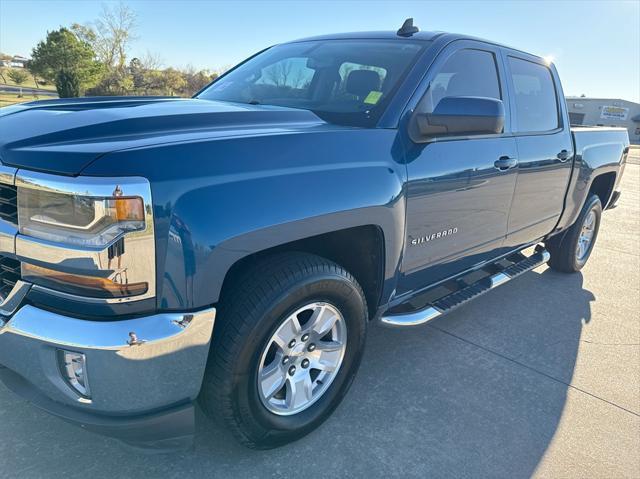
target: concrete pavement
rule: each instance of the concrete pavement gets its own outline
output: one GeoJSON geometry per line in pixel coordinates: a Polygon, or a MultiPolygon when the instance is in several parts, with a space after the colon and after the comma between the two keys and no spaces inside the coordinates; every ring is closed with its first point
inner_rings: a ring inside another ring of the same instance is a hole
{"type": "Polygon", "coordinates": [[[364,364],[346,400],[321,428],[297,443],[272,451],[253,452],[238,445],[225,430],[200,418],[197,442],[193,451],[176,454],[149,456],[126,450],[113,440],[94,435],[42,413],[0,386],[0,478],[200,477],[377,477],[608,478],[640,478],[640,165],[627,165],[619,207],[606,213],[595,251],[581,274],[565,275],[540,267],[423,328],[405,332],[371,328],[364,364]]]}

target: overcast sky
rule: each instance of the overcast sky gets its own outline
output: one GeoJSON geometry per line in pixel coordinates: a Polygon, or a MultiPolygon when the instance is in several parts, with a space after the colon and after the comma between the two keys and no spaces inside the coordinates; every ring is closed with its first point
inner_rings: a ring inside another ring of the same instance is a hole
{"type": "MultiPolygon", "coordinates": [[[[469,34],[489,39],[543,56],[552,56],[561,76],[566,94],[625,99],[640,102],[640,0],[618,1],[607,0],[545,1],[338,1],[293,1],[130,0],[126,2],[138,15],[137,41],[132,45],[130,56],[138,56],[148,51],[158,54],[166,66],[183,67],[187,65],[214,70],[237,63],[247,56],[267,46],[292,39],[326,33],[369,30],[396,30],[406,17],[413,16],[421,30],[438,30],[469,34]]],[[[89,22],[98,16],[104,1],[0,0],[0,52],[29,56],[33,46],[51,30],[73,23],[89,22]]]]}

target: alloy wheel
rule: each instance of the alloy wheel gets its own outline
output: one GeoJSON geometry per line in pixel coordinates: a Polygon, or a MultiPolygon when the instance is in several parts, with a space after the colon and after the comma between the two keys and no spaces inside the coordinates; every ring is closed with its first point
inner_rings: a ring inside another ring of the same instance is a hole
{"type": "Polygon", "coordinates": [[[287,316],[269,340],[261,356],[257,377],[259,396],[264,406],[271,412],[278,415],[293,415],[308,408],[323,396],[337,375],[343,360],[347,343],[347,328],[344,318],[338,309],[329,303],[315,302],[304,306],[287,316]]]}
{"type": "Polygon", "coordinates": [[[592,209],[587,215],[584,220],[578,240],[576,250],[576,257],[578,261],[583,261],[587,256],[590,250],[595,233],[596,223],[596,214],[592,209]]]}

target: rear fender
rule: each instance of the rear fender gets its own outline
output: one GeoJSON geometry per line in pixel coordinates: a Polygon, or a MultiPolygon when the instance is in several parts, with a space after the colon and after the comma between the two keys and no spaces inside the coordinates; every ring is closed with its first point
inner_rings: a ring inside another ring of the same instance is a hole
{"type": "Polygon", "coordinates": [[[626,136],[626,130],[622,136],[614,132],[610,132],[594,129],[590,132],[583,131],[574,136],[576,143],[576,150],[574,168],[569,185],[566,199],[564,212],[556,228],[556,232],[568,228],[576,221],[585,202],[595,178],[607,173],[614,173],[616,177],[615,188],[620,180],[624,167],[628,143],[621,139],[626,136]]]}

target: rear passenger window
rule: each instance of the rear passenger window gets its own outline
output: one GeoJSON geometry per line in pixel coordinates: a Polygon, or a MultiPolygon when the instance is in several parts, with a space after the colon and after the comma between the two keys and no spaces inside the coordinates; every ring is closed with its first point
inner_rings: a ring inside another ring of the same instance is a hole
{"type": "Polygon", "coordinates": [[[512,81],[514,88],[514,96],[516,109],[515,113],[518,132],[542,132],[559,128],[559,117],[555,87],[550,70],[543,65],[509,56],[509,62],[512,81]]]}
{"type": "Polygon", "coordinates": [[[465,49],[454,53],[445,63],[432,81],[425,99],[425,112],[432,112],[442,98],[454,96],[476,96],[501,99],[501,95],[495,59],[492,53],[485,51],[470,49],[465,49]]]}

